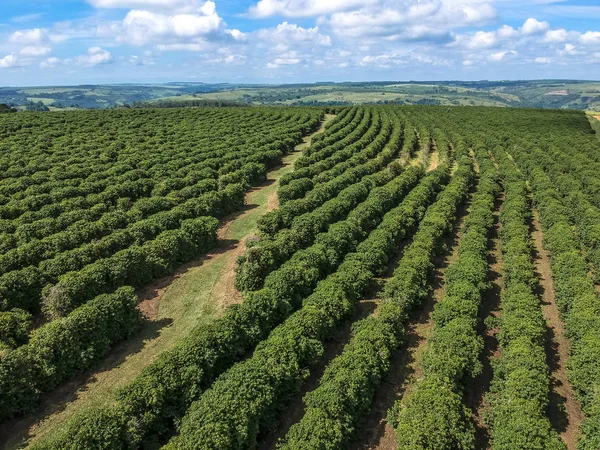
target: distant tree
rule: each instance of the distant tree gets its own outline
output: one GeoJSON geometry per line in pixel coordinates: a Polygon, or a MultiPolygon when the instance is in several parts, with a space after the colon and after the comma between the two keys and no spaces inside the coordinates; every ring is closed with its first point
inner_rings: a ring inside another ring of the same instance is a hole
{"type": "Polygon", "coordinates": [[[26,106],[26,110],[29,111],[41,111],[45,112],[50,111],[49,107],[45,105],[42,101],[38,101],[37,103],[31,102],[27,105],[26,106]]]}
{"type": "Polygon", "coordinates": [[[0,104],[0,114],[5,113],[13,113],[17,112],[17,110],[5,104],[0,104]]]}

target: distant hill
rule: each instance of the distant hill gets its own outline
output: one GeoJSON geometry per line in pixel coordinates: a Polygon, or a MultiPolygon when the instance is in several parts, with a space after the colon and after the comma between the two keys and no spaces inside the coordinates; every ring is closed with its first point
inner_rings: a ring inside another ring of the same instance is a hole
{"type": "Polygon", "coordinates": [[[41,110],[40,104],[51,110],[64,109],[100,109],[124,106],[136,106],[159,101],[163,104],[194,106],[210,104],[219,105],[239,104],[258,105],[340,105],[363,104],[465,105],[600,110],[600,81],[558,80],[504,81],[391,81],[351,83],[337,83],[327,82],[310,84],[264,85],[185,83],[172,83],[148,85],[123,84],[117,85],[88,85],[65,87],[36,87],[20,88],[10,87],[0,88],[0,102],[20,110],[41,110]]]}

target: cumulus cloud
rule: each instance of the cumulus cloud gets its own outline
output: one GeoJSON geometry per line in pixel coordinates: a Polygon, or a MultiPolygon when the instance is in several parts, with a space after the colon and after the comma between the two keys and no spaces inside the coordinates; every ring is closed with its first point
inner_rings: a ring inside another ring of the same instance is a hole
{"type": "Polygon", "coordinates": [[[88,3],[97,8],[110,9],[143,9],[158,10],[173,13],[189,13],[194,12],[202,8],[203,2],[199,0],[88,0],[88,3]]]}
{"type": "Polygon", "coordinates": [[[540,34],[546,31],[549,27],[549,22],[541,22],[533,18],[528,18],[525,22],[521,28],[521,32],[526,35],[540,34]]]}
{"type": "Polygon", "coordinates": [[[580,39],[583,44],[592,45],[600,45],[600,32],[598,31],[589,31],[581,35],[580,39]]]}
{"type": "Polygon", "coordinates": [[[287,45],[294,44],[303,44],[325,46],[332,46],[331,37],[320,33],[318,27],[309,28],[305,28],[287,22],[283,22],[274,28],[266,29],[261,29],[256,32],[256,36],[262,41],[277,44],[283,44],[287,45]]]}
{"type": "Polygon", "coordinates": [[[0,59],[0,68],[10,68],[18,66],[18,61],[17,57],[13,54],[10,54],[0,59]]]}
{"type": "Polygon", "coordinates": [[[497,62],[502,61],[509,57],[513,57],[518,55],[518,52],[513,50],[504,50],[506,51],[502,51],[491,54],[488,59],[493,62],[497,62]]]}
{"type": "Polygon", "coordinates": [[[249,16],[257,18],[262,18],[277,15],[287,17],[309,17],[330,14],[337,12],[347,11],[363,7],[370,4],[377,4],[378,0],[275,0],[260,0],[257,4],[249,9],[249,16]]]}
{"type": "Polygon", "coordinates": [[[92,47],[88,49],[87,54],[81,55],[75,58],[74,61],[77,64],[86,67],[92,67],[97,65],[110,63],[112,60],[112,56],[110,52],[99,47],[92,47]]]}
{"type": "Polygon", "coordinates": [[[34,29],[15,31],[9,38],[9,43],[20,45],[36,45],[47,41],[48,37],[47,30],[39,28],[34,29]]]}
{"type": "Polygon", "coordinates": [[[40,67],[43,68],[52,68],[57,67],[57,66],[62,64],[62,60],[56,57],[50,57],[40,63],[40,67]]]}
{"type": "Polygon", "coordinates": [[[546,31],[544,39],[545,42],[554,42],[558,43],[565,42],[569,37],[569,32],[566,30],[561,28],[561,29],[550,30],[546,31]]]}
{"type": "Polygon", "coordinates": [[[359,10],[332,14],[329,23],[335,34],[343,37],[354,38],[382,38],[390,40],[447,42],[452,40],[452,33],[454,29],[464,27],[482,25],[495,18],[497,13],[494,7],[488,2],[482,2],[475,6],[465,2],[458,2],[435,0],[411,1],[385,0],[372,7],[364,7],[359,10]]]}
{"type": "Polygon", "coordinates": [[[551,58],[547,57],[536,57],[534,61],[535,63],[540,64],[549,64],[552,62],[551,58]]]}
{"type": "Polygon", "coordinates": [[[243,41],[246,35],[238,30],[227,29],[224,20],[217,14],[215,2],[206,1],[192,14],[166,14],[145,10],[136,9],[129,11],[121,22],[114,22],[102,25],[97,30],[97,36],[115,39],[119,43],[139,46],[154,44],[157,49],[168,50],[201,51],[205,49],[207,41],[243,41]]]}

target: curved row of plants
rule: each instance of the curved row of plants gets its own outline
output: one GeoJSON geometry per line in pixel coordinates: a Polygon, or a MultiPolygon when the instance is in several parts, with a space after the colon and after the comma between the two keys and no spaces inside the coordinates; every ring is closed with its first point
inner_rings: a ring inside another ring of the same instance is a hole
{"type": "MultiPolygon", "coordinates": [[[[34,331],[27,345],[8,352],[0,361],[1,420],[28,413],[34,409],[40,393],[50,391],[76,373],[86,368],[108,350],[105,333],[92,334],[90,327],[95,316],[101,323],[101,316],[90,313],[83,314],[79,312],[85,305],[77,309],[84,302],[70,292],[52,291],[50,300],[46,305],[52,315],[63,316],[70,312],[65,319],[55,320],[34,331]],[[64,324],[66,333],[59,338],[47,338],[47,331],[60,327],[64,324]],[[77,330],[90,331],[85,343],[68,334],[77,330]],[[62,357],[61,355],[70,355],[80,352],[79,358],[62,357]],[[97,353],[95,346],[103,348],[104,353],[97,353]]],[[[210,216],[183,221],[181,228],[161,233],[156,239],[138,247],[133,246],[98,265],[95,271],[76,288],[86,293],[85,298],[93,298],[98,292],[103,293],[125,285],[141,286],[158,277],[168,274],[176,267],[213,247],[216,242],[218,221],[210,216]]],[[[113,321],[111,332],[123,337],[109,340],[112,345],[136,331],[131,326],[131,320],[126,320],[132,313],[126,314],[122,310],[123,316],[122,321],[113,321]]],[[[104,308],[101,296],[91,303],[104,308]]]]}
{"type": "MultiPolygon", "coordinates": [[[[404,333],[403,323],[408,317],[410,310],[418,304],[420,299],[406,297],[401,302],[388,298],[381,304],[376,314],[353,325],[353,336],[340,355],[333,360],[326,369],[318,388],[305,396],[306,411],[301,421],[291,427],[283,442],[278,446],[282,449],[329,449],[346,448],[355,435],[357,424],[370,408],[375,392],[381,383],[383,374],[388,370],[392,351],[399,345],[404,333]]],[[[440,238],[452,228],[457,208],[466,197],[474,178],[473,168],[470,160],[466,157],[459,160],[459,167],[448,186],[437,197],[434,204],[421,212],[422,217],[413,241],[405,251],[394,276],[399,279],[406,270],[411,272],[418,266],[417,272],[428,278],[428,269],[420,264],[415,265],[416,258],[430,260],[439,244],[440,238]]],[[[384,248],[397,249],[405,234],[406,227],[400,227],[378,245],[384,248]]],[[[380,274],[386,267],[387,260],[381,258],[377,270],[380,274]]],[[[378,256],[381,251],[377,246],[369,250],[378,256]]]]}
{"type": "MultiPolygon", "coordinates": [[[[448,168],[443,168],[430,174],[407,196],[400,206],[385,215],[379,227],[352,253],[348,254],[338,270],[319,285],[313,294],[304,301],[303,307],[272,332],[268,339],[259,345],[251,358],[236,365],[220,377],[191,407],[182,421],[179,434],[166,448],[181,449],[200,448],[241,449],[253,447],[259,434],[270,430],[289,399],[299,391],[302,384],[323,354],[323,342],[335,334],[343,320],[349,316],[356,303],[364,294],[376,274],[384,271],[388,260],[394,253],[394,247],[390,243],[394,236],[402,237],[419,222],[424,212],[448,177],[448,168]]],[[[340,238],[340,245],[348,240],[340,238]]]]}
{"type": "MultiPolygon", "coordinates": [[[[309,162],[305,165],[310,166],[314,163],[333,156],[333,160],[338,162],[346,160],[356,153],[366,148],[375,140],[380,137],[377,144],[383,146],[389,137],[389,126],[384,128],[381,114],[377,111],[367,111],[362,121],[355,130],[339,142],[311,155],[309,162]]],[[[280,204],[282,205],[291,200],[303,197],[309,191],[314,187],[314,183],[311,178],[297,178],[284,185],[280,185],[278,191],[278,196],[280,204]]],[[[305,159],[308,149],[303,154],[294,164],[295,169],[303,167],[301,161],[305,159]]]]}
{"type": "MultiPolygon", "coordinates": [[[[122,198],[129,198],[131,202],[138,198],[151,195],[155,186],[159,187],[168,176],[167,167],[163,162],[173,162],[175,167],[179,167],[178,158],[184,156],[181,149],[153,162],[152,155],[143,155],[147,158],[141,165],[137,154],[138,161],[107,161],[102,164],[108,167],[106,176],[99,170],[88,175],[88,169],[83,172],[89,177],[72,180],[59,179],[48,183],[57,188],[48,192],[43,185],[30,186],[18,197],[24,197],[17,200],[12,200],[0,207],[0,213],[4,220],[0,221],[0,230],[9,233],[22,230],[21,235],[33,226],[32,222],[50,218],[58,220],[61,216],[70,217],[80,211],[102,204],[108,207],[114,206],[122,198]]],[[[265,142],[253,144],[251,134],[243,147],[241,142],[221,150],[201,148],[186,155],[194,171],[212,170],[215,177],[223,176],[240,168],[244,163],[256,161],[257,153],[283,152],[289,150],[300,139],[301,135],[314,127],[318,121],[316,117],[305,123],[290,121],[285,127],[275,126],[281,136],[272,135],[268,129],[258,129],[257,133],[266,132],[273,137],[265,142]]],[[[41,171],[35,174],[37,178],[50,178],[41,171]]],[[[92,164],[88,157],[88,166],[92,164]]]]}
{"type": "MultiPolygon", "coordinates": [[[[327,181],[317,182],[304,197],[289,201],[275,210],[269,212],[260,218],[258,222],[258,227],[262,236],[273,235],[282,228],[289,228],[296,217],[305,213],[312,211],[337,195],[345,188],[355,183],[358,177],[364,176],[380,170],[390,163],[397,156],[402,140],[402,128],[398,122],[394,122],[389,136],[384,136],[387,141],[384,147],[380,147],[382,142],[376,140],[364,150],[353,156],[348,160],[337,165],[344,165],[345,170],[335,177],[327,181]],[[354,166],[346,166],[352,159],[361,164],[354,166]]],[[[322,172],[317,178],[326,172],[322,172]]]]}
{"type": "MultiPolygon", "coordinates": [[[[327,170],[330,170],[338,164],[351,157],[353,155],[343,151],[345,147],[337,145],[339,139],[343,139],[346,144],[351,144],[363,136],[354,132],[350,138],[351,131],[356,129],[361,122],[365,120],[364,111],[361,111],[354,120],[359,119],[358,121],[352,123],[342,131],[338,132],[338,139],[332,139],[329,145],[335,147],[335,151],[332,150],[331,155],[319,161],[314,162],[313,164],[302,168],[294,166],[294,171],[288,173],[281,177],[280,182],[280,187],[283,187],[291,183],[300,179],[311,178],[327,170]]],[[[310,152],[313,146],[317,146],[322,150],[321,142],[315,142],[314,137],[310,146],[302,152],[305,154],[300,159],[304,158],[305,155],[310,152]]],[[[369,129],[363,126],[363,134],[369,129]]]]}
{"type": "Polygon", "coordinates": [[[223,318],[194,330],[189,337],[174,349],[163,354],[140,374],[135,380],[118,394],[116,404],[108,409],[91,409],[72,419],[63,432],[53,439],[39,444],[39,448],[85,448],[96,445],[98,433],[104,436],[100,448],[137,448],[168,432],[174,420],[179,419],[203,390],[209,387],[214,379],[242,358],[246,352],[268,336],[271,331],[301,306],[302,299],[310,295],[319,281],[338,267],[347,252],[352,251],[363,238],[380,223],[385,212],[402,199],[404,192],[404,183],[392,182],[385,186],[373,189],[367,199],[351,212],[345,221],[339,222],[317,237],[314,245],[298,252],[278,269],[267,277],[264,289],[246,294],[244,302],[230,308],[223,318]]]}
{"type": "Polygon", "coordinates": [[[600,281],[600,209],[591,202],[583,191],[583,184],[571,176],[569,170],[564,168],[574,156],[556,149],[550,152],[543,152],[539,148],[535,148],[530,151],[536,159],[538,165],[556,181],[557,192],[561,195],[563,204],[570,206],[569,215],[571,222],[575,224],[581,242],[585,249],[586,256],[592,265],[592,271],[596,282],[600,281]]]}
{"type": "MultiPolygon", "coordinates": [[[[126,229],[115,232],[96,242],[59,255],[54,258],[43,261],[37,266],[30,266],[23,269],[6,273],[0,276],[0,309],[6,310],[18,308],[34,312],[39,310],[43,289],[52,289],[46,286],[58,285],[65,293],[67,303],[79,303],[101,293],[114,289],[114,283],[123,277],[115,273],[104,278],[98,270],[103,265],[110,273],[112,264],[123,257],[132,247],[141,246],[153,241],[161,233],[178,226],[185,219],[204,216],[222,217],[238,209],[244,203],[244,190],[242,185],[232,185],[223,190],[211,192],[190,200],[164,214],[126,229]],[[80,285],[74,292],[74,284],[80,285]],[[89,290],[84,283],[90,282],[89,290]]],[[[127,267],[133,276],[140,268],[133,261],[127,267]]]]}
{"type": "Polygon", "coordinates": [[[264,239],[249,248],[245,256],[238,260],[237,276],[235,282],[238,289],[243,291],[259,289],[267,275],[285,261],[296,251],[311,244],[318,234],[326,229],[331,224],[343,219],[358,204],[366,199],[372,189],[390,182],[403,183],[405,193],[413,188],[419,180],[423,173],[422,169],[410,168],[399,176],[401,169],[396,166],[371,175],[363,177],[361,181],[343,190],[334,198],[326,202],[320,207],[311,212],[299,216],[294,219],[290,228],[281,230],[271,239],[264,239]]]}

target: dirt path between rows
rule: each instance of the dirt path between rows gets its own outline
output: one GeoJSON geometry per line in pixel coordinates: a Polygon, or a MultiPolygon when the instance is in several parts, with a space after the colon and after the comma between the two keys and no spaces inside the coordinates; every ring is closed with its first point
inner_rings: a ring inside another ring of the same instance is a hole
{"type": "Polygon", "coordinates": [[[327,114],[319,129],[303,139],[294,152],[284,157],[282,166],[275,168],[267,174],[267,181],[260,186],[251,189],[246,196],[246,205],[239,211],[224,219],[218,231],[218,245],[210,254],[180,267],[174,275],[162,279],[138,291],[140,301],[139,308],[148,320],[140,333],[115,347],[107,357],[92,370],[78,376],[47,395],[43,395],[39,406],[34,413],[24,418],[11,421],[0,426],[0,449],[17,449],[55,432],[68,417],[85,408],[105,405],[112,401],[115,392],[129,382],[145,367],[152,363],[160,353],[171,348],[188,334],[197,325],[210,322],[222,315],[228,306],[242,301],[242,296],[234,287],[236,259],[245,252],[247,240],[255,235],[259,218],[267,212],[278,207],[277,182],[282,175],[293,170],[293,164],[302,155],[301,150],[310,145],[312,136],[323,131],[326,124],[336,116],[327,114]]]}
{"type": "Polygon", "coordinates": [[[493,376],[492,361],[499,357],[499,347],[496,335],[499,331],[499,327],[493,322],[500,318],[500,305],[501,295],[504,288],[502,249],[500,234],[501,228],[500,216],[505,195],[501,194],[497,200],[494,212],[494,225],[490,233],[488,257],[488,263],[489,267],[488,278],[491,288],[484,294],[479,316],[480,316],[479,335],[483,337],[484,345],[482,356],[483,369],[481,374],[466,387],[463,398],[466,406],[471,409],[476,429],[476,443],[475,448],[482,450],[491,448],[490,443],[489,429],[484,422],[484,416],[489,407],[485,395],[489,390],[490,384],[493,376]],[[489,318],[493,321],[486,325],[485,320],[489,318]]]}
{"type": "Polygon", "coordinates": [[[559,432],[562,439],[567,445],[568,450],[576,450],[577,445],[578,431],[584,415],[567,378],[566,364],[569,353],[569,343],[565,335],[565,330],[555,300],[550,258],[548,253],[543,246],[543,234],[538,211],[534,209],[532,225],[534,248],[534,259],[536,271],[540,282],[540,291],[542,302],[542,311],[547,323],[546,352],[548,364],[551,370],[551,387],[550,402],[547,413],[554,428],[559,432]]]}
{"type": "MultiPolygon", "coordinates": [[[[400,348],[393,352],[389,369],[383,377],[382,385],[376,392],[371,410],[359,425],[356,435],[356,441],[349,447],[353,450],[397,450],[395,430],[386,420],[388,411],[397,400],[410,393],[412,387],[416,380],[422,379],[421,361],[429,339],[432,334],[434,325],[431,314],[436,303],[442,300],[445,295],[445,282],[444,273],[447,267],[455,262],[458,257],[458,249],[463,227],[472,198],[473,192],[471,192],[468,201],[457,210],[457,221],[452,232],[443,241],[443,248],[447,249],[434,258],[435,269],[431,282],[432,290],[426,301],[420,310],[414,312],[407,325],[403,343],[400,348]]],[[[387,275],[392,277],[393,271],[387,275]]]]}

